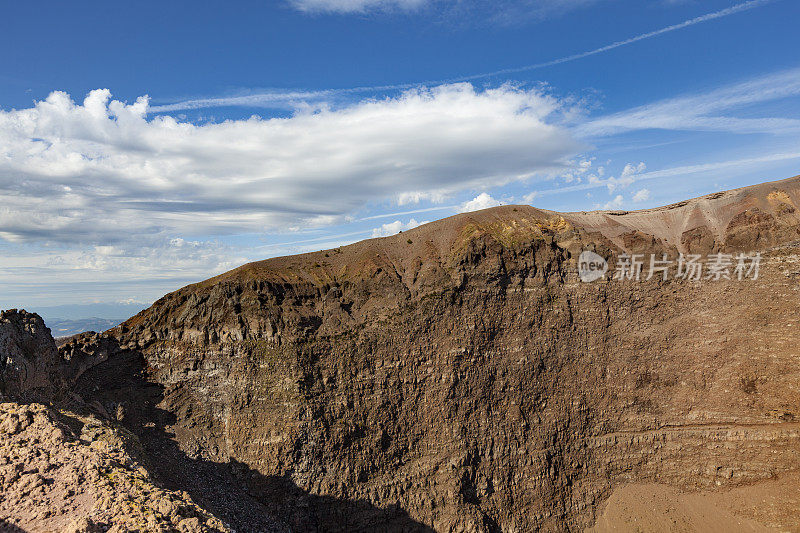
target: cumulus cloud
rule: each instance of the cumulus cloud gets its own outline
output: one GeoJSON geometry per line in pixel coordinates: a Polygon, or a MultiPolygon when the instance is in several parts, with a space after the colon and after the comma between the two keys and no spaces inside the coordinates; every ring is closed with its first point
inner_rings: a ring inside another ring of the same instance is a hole
{"type": "Polygon", "coordinates": [[[650,197],[650,191],[645,188],[636,192],[633,197],[633,201],[638,203],[647,201],[650,197]]]}
{"type": "Polygon", "coordinates": [[[498,200],[486,193],[481,193],[473,199],[462,204],[459,209],[460,213],[475,211],[503,205],[506,204],[502,201],[498,200]]]}
{"type": "Polygon", "coordinates": [[[419,222],[412,218],[405,223],[399,220],[389,223],[383,224],[381,227],[373,229],[372,233],[372,237],[382,237],[394,235],[402,231],[406,231],[429,222],[427,221],[419,222]]]}
{"type": "Polygon", "coordinates": [[[347,13],[361,13],[372,10],[402,9],[407,10],[418,8],[430,1],[428,0],[290,0],[290,4],[301,11],[310,12],[347,13]]]}
{"type": "Polygon", "coordinates": [[[624,202],[624,199],[622,195],[618,195],[608,202],[604,204],[595,204],[595,208],[603,210],[613,210],[621,208],[624,202]]]}
{"type": "Polygon", "coordinates": [[[618,188],[623,188],[635,182],[638,176],[642,174],[646,170],[646,166],[644,162],[637,163],[639,164],[627,163],[621,173],[619,178],[610,177],[605,182],[611,194],[618,188]]]}
{"type": "Polygon", "coordinates": [[[163,116],[147,119],[148,99],[143,96],[130,105],[112,99],[109,90],[93,90],[80,105],[63,92],[56,92],[30,109],[0,111],[0,238],[10,241],[37,242],[52,241],[112,245],[134,238],[163,238],[256,233],[337,223],[369,201],[402,201],[439,200],[460,191],[500,185],[544,173],[561,171],[581,148],[566,129],[552,122],[560,109],[559,101],[536,90],[524,90],[508,86],[480,91],[467,84],[456,84],[408,91],[394,98],[364,101],[342,108],[298,113],[289,118],[236,120],[198,125],[163,116]]]}
{"type": "MultiPolygon", "coordinates": [[[[592,159],[582,159],[578,161],[570,161],[570,169],[558,176],[563,182],[568,184],[573,183],[581,183],[583,180],[592,169],[593,161],[592,159]]],[[[604,170],[604,169],[602,166],[598,167],[597,171],[601,176],[604,170]]],[[[596,173],[591,175],[596,177],[596,173]]]]}

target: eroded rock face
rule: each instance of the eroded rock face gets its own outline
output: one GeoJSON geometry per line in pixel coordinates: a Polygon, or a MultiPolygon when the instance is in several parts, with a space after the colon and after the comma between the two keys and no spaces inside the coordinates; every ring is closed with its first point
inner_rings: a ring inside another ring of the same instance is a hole
{"type": "MultiPolygon", "coordinates": [[[[274,516],[296,531],[578,531],[593,524],[605,500],[619,487],[661,484],[674,488],[652,492],[735,490],[800,472],[800,377],[797,309],[800,305],[799,179],[707,196],[646,212],[556,213],[513,205],[454,217],[395,236],[312,254],[254,263],[168,295],[105,336],[81,336],[62,349],[62,357],[77,364],[75,392],[119,419],[137,436],[161,477],[243,531],[266,531],[274,516]],[[680,280],[578,282],[575,259],[586,248],[615,263],[620,253],[762,252],[763,260],[759,280],[696,283],[680,280]]],[[[745,518],[785,529],[800,527],[796,512],[759,513],[745,518]]]]}
{"type": "MultiPolygon", "coordinates": [[[[592,524],[602,503],[615,488],[629,483],[659,483],[695,491],[752,484],[800,470],[799,400],[798,324],[800,254],[795,206],[800,198],[800,183],[796,180],[710,196],[646,212],[561,214],[515,205],[454,217],[395,236],[322,252],[255,263],[172,293],[110,333],[118,340],[120,353],[85,372],[78,381],[80,392],[104,405],[126,405],[125,423],[153,454],[172,458],[162,463],[164,476],[195,486],[192,495],[245,531],[260,531],[254,519],[241,521],[227,508],[249,496],[296,531],[421,530],[490,532],[579,530],[592,524]],[[758,280],[694,283],[681,280],[579,283],[574,259],[586,248],[615,263],[620,253],[763,252],[762,272],[758,280]],[[211,479],[228,479],[230,490],[215,492],[211,479]],[[138,397],[150,398],[146,407],[124,404],[138,397]],[[204,472],[201,482],[186,472],[204,472]]],[[[787,529],[799,525],[786,513],[769,519],[787,529]]]]}
{"type": "Polygon", "coordinates": [[[6,397],[17,397],[24,394],[38,392],[46,395],[52,391],[59,366],[60,358],[51,334],[41,317],[35,314],[13,309],[0,312],[0,394],[6,397]]]}
{"type": "Polygon", "coordinates": [[[69,383],[75,383],[80,376],[87,370],[107,360],[109,356],[119,351],[119,345],[116,339],[102,333],[90,332],[74,336],[62,344],[58,350],[62,360],[61,366],[63,379],[69,383]]]}

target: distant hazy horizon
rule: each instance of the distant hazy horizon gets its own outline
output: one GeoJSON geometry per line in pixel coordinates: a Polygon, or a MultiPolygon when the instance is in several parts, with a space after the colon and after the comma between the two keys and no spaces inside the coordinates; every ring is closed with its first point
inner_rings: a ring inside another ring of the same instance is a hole
{"type": "Polygon", "coordinates": [[[45,321],[62,320],[72,320],[98,318],[113,320],[124,320],[134,315],[150,306],[150,304],[136,303],[90,303],[86,304],[71,304],[55,306],[32,306],[24,310],[39,314],[45,321]]]}

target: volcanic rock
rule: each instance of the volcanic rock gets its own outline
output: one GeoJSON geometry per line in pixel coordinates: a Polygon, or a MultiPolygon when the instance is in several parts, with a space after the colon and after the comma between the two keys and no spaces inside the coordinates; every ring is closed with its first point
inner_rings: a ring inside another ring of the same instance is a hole
{"type": "Polygon", "coordinates": [[[454,216],[394,236],[308,254],[256,262],[169,294],[105,335],[81,336],[62,349],[62,359],[82,363],[71,375],[73,393],[112,416],[137,438],[157,477],[240,531],[562,531],[631,529],[691,531],[716,522],[730,529],[800,529],[797,497],[800,467],[800,318],[800,177],[637,212],[556,213],[525,206],[506,206],[454,216]],[[759,276],[693,280],[642,276],[640,280],[613,279],[616,264],[633,255],[677,258],[679,253],[705,256],[716,253],[761,257],[759,276]],[[592,284],[579,281],[577,257],[589,249],[610,262],[609,274],[592,284]]]}

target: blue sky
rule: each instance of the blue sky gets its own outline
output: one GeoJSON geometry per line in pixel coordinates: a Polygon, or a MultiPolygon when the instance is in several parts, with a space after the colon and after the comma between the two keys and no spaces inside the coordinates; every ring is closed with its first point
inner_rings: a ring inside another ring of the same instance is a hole
{"type": "Polygon", "coordinates": [[[166,292],[253,260],[324,248],[391,233],[462,211],[506,203],[525,203],[554,210],[641,209],[711,192],[800,174],[800,50],[795,39],[800,3],[790,0],[721,1],[713,0],[277,0],[269,2],[81,2],[80,9],[62,2],[7,3],[0,28],[0,192],[0,306],[38,309],[58,305],[82,305],[81,314],[91,314],[91,304],[148,304],[166,292]]]}

